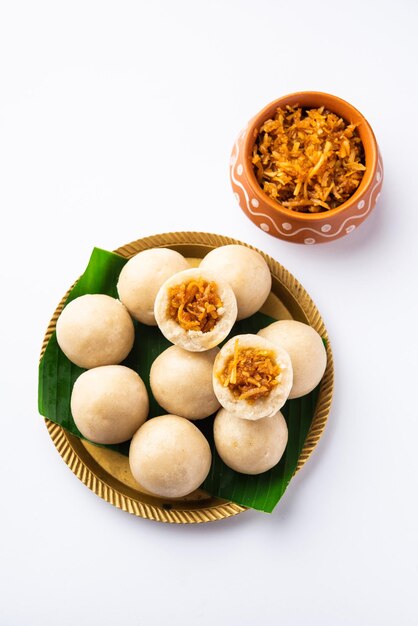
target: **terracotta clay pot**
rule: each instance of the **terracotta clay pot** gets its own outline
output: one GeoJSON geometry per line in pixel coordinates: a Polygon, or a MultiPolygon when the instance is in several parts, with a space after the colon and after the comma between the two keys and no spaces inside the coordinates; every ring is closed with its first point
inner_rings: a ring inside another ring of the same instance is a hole
{"type": "Polygon", "coordinates": [[[287,241],[309,245],[332,241],[353,231],[364,221],[374,207],[380,194],[383,180],[383,169],[382,160],[374,134],[368,122],[356,108],[338,97],[320,92],[299,92],[279,98],[268,105],[254,117],[240,134],[233,147],[230,170],[232,188],[242,210],[262,230],[274,236],[287,241]],[[358,131],[364,147],[366,168],[361,183],[353,195],[345,202],[335,209],[319,213],[300,213],[286,208],[267,195],[261,188],[256,178],[251,160],[254,142],[263,123],[274,115],[278,106],[299,105],[305,108],[316,108],[322,106],[342,117],[346,122],[358,124],[358,131]]]}

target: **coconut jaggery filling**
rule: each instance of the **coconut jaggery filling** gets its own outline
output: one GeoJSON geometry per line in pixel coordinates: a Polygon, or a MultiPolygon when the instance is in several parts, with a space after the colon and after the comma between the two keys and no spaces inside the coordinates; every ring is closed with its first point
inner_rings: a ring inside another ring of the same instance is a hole
{"type": "Polygon", "coordinates": [[[208,282],[203,279],[196,279],[171,287],[169,291],[169,303],[168,314],[174,320],[185,330],[200,331],[204,333],[210,332],[215,326],[221,314],[219,310],[223,305],[222,301],[219,296],[216,283],[212,281],[208,282]]]}
{"type": "Polygon", "coordinates": [[[280,369],[275,359],[273,352],[264,349],[256,348],[241,348],[237,339],[234,346],[234,353],[227,360],[224,369],[219,375],[220,381],[224,387],[228,387],[236,399],[241,400],[246,400],[250,403],[269,395],[273,388],[279,384],[280,376],[280,369]]]}
{"type": "Polygon", "coordinates": [[[286,109],[278,108],[273,119],[267,120],[261,128],[253,148],[252,162],[258,182],[265,193],[285,207],[298,212],[313,213],[327,211],[337,207],[346,201],[354,192],[361,182],[365,168],[364,148],[355,124],[348,124],[340,117],[322,107],[314,109],[286,106],[286,109]]]}

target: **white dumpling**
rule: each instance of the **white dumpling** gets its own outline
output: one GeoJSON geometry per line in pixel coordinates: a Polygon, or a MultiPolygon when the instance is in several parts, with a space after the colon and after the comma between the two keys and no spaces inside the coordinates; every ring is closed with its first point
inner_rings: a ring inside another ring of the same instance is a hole
{"type": "Polygon", "coordinates": [[[222,276],[225,281],[229,283],[237,299],[238,312],[237,316],[238,320],[246,318],[257,312],[264,303],[270,293],[272,282],[270,270],[265,260],[257,251],[242,245],[233,244],[216,248],[207,254],[201,262],[200,267],[214,272],[222,276]]]}
{"type": "Polygon", "coordinates": [[[205,418],[215,412],[220,406],[213,389],[212,378],[213,363],[220,349],[216,348],[202,352],[191,352],[183,349],[178,346],[171,346],[158,356],[152,365],[150,373],[150,383],[152,392],[159,405],[169,413],[175,414],[193,420],[205,418]]]}
{"type": "Polygon", "coordinates": [[[230,412],[244,419],[254,420],[273,415],[278,412],[287,400],[292,384],[292,368],[290,358],[286,351],[258,335],[247,334],[234,337],[223,346],[215,360],[213,372],[213,383],[215,393],[221,405],[230,412]]]}
{"type": "Polygon", "coordinates": [[[211,464],[211,451],[208,443],[204,436],[196,426],[187,419],[174,415],[163,415],[149,420],[137,431],[132,440],[129,453],[129,464],[134,478],[141,486],[151,493],[161,497],[173,498],[186,496],[197,489],[204,481],[208,474],[211,464]]]}
{"type": "Polygon", "coordinates": [[[127,310],[119,300],[103,294],[86,294],[73,300],[64,308],[57,321],[56,334],[58,344],[66,356],[74,363],[80,367],[87,369],[104,365],[118,364],[126,358],[132,348],[134,340],[134,328],[132,320],[127,310]]]}
{"type": "Polygon", "coordinates": [[[79,376],[74,385],[71,398],[71,411],[75,422],[82,435],[93,442],[103,444],[115,444],[129,440],[146,419],[148,415],[149,403],[147,392],[144,383],[138,374],[131,369],[120,365],[111,365],[90,369],[79,376]]]}
{"type": "Polygon", "coordinates": [[[167,280],[161,287],[156,298],[154,311],[158,326],[166,338],[173,343],[187,350],[198,352],[211,349],[219,344],[229,333],[236,320],[237,312],[236,298],[231,288],[220,275],[200,268],[193,268],[178,273],[167,280]]]}
{"type": "Polygon", "coordinates": [[[119,297],[130,313],[135,319],[147,325],[156,325],[154,310],[155,298],[160,287],[169,277],[178,272],[187,269],[189,265],[185,258],[179,253],[167,248],[153,248],[140,252],[131,258],[123,268],[119,276],[117,287],[119,297]]]}
{"type": "Polygon", "coordinates": [[[288,441],[288,431],[286,421],[280,411],[272,416],[253,421],[242,418],[221,408],[217,414],[214,423],[214,440],[217,451],[224,463],[232,469],[245,474],[257,474],[267,471],[276,465],[282,457],[288,441]]]}
{"type": "Polygon", "coordinates": [[[292,363],[293,373],[293,385],[288,398],[298,398],[311,392],[320,382],[324,374],[327,361],[326,351],[321,336],[309,325],[293,320],[280,320],[259,331],[259,336],[269,340],[277,346],[281,346],[289,355],[292,363]]]}

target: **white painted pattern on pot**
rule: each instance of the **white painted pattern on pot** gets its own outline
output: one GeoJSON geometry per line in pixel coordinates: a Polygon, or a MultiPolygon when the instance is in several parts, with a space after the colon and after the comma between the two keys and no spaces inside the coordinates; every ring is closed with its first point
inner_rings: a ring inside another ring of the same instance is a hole
{"type": "MultiPolygon", "coordinates": [[[[334,238],[338,236],[349,221],[362,219],[369,213],[373,205],[373,195],[376,189],[381,184],[383,173],[383,168],[380,156],[379,155],[377,169],[375,179],[375,183],[370,193],[368,205],[365,211],[356,215],[350,216],[343,221],[338,230],[332,233],[324,230],[317,230],[311,227],[302,227],[295,231],[291,231],[292,226],[288,223],[281,224],[287,231],[280,229],[273,218],[266,214],[260,211],[254,211],[251,207],[251,203],[248,194],[244,186],[237,179],[235,175],[235,167],[239,157],[239,152],[238,139],[234,145],[235,151],[231,158],[231,178],[235,185],[239,187],[243,192],[248,212],[255,217],[260,217],[268,220],[279,234],[286,238],[290,238],[302,232],[311,232],[323,239],[328,238],[334,238]]],[[[363,209],[366,201],[362,200],[356,205],[359,210],[363,209]]],[[[242,163],[237,166],[237,174],[241,175],[243,171],[242,163]]],[[[305,238],[309,241],[308,245],[312,245],[317,240],[311,241],[312,238],[305,238]]],[[[355,229],[355,224],[353,228],[349,227],[345,230],[348,233],[355,229]]],[[[264,221],[262,230],[269,232],[265,228],[267,225],[264,221]]],[[[241,134],[241,139],[243,139],[246,131],[241,134]]],[[[377,202],[380,192],[375,199],[377,202]]],[[[323,225],[327,227],[332,225],[323,225]]],[[[259,226],[261,229],[261,222],[259,226]]]]}

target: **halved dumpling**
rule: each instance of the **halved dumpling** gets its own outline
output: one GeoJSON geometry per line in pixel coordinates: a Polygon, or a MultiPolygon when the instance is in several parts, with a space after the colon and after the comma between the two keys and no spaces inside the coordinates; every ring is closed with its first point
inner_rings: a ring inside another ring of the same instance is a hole
{"type": "Polygon", "coordinates": [[[221,342],[229,333],[237,317],[237,305],[235,296],[229,284],[217,275],[209,271],[198,268],[192,268],[178,273],[168,279],[161,287],[156,298],[154,312],[157,323],[161,331],[169,341],[187,350],[199,352],[213,348],[221,342]]]}
{"type": "Polygon", "coordinates": [[[276,414],[287,400],[292,384],[293,376],[290,358],[286,351],[263,338],[256,335],[249,334],[235,336],[223,346],[215,361],[213,373],[213,382],[215,394],[223,407],[228,411],[245,419],[255,420],[276,414]]]}

